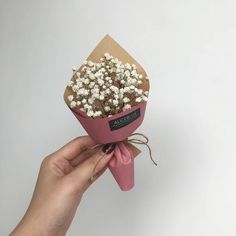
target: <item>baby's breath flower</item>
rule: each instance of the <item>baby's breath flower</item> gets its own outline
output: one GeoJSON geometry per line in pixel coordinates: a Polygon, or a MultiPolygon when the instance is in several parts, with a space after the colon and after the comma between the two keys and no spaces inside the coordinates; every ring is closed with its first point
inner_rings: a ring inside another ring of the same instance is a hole
{"type": "Polygon", "coordinates": [[[90,80],[88,78],[84,80],[84,84],[88,85],[90,82],[90,80]]]}
{"type": "Polygon", "coordinates": [[[130,88],[129,87],[125,87],[124,89],[124,93],[131,91],[130,90],[130,88]]]}
{"type": "Polygon", "coordinates": [[[70,87],[71,87],[75,84],[74,83],[71,79],[70,82],[69,80],[67,86],[70,87]]]}
{"type": "Polygon", "coordinates": [[[104,109],[106,112],[110,111],[111,110],[110,106],[105,106],[104,109]]]}
{"type": "Polygon", "coordinates": [[[127,103],[131,100],[129,98],[125,97],[124,96],[123,101],[125,103],[127,103]]]}
{"type": "Polygon", "coordinates": [[[104,100],[104,95],[100,95],[99,100],[104,100]]]}
{"type": "Polygon", "coordinates": [[[87,113],[88,116],[90,117],[94,116],[94,112],[92,110],[88,110],[87,113]]]}
{"type": "Polygon", "coordinates": [[[131,108],[131,105],[129,104],[125,104],[123,108],[123,111],[127,111],[126,110],[131,108]]]}
{"type": "Polygon", "coordinates": [[[74,93],[68,96],[69,106],[73,108],[77,106],[81,111],[86,112],[87,116],[95,118],[98,117],[111,116],[123,110],[124,111],[130,108],[137,103],[148,100],[148,91],[144,91],[140,85],[143,83],[143,75],[138,72],[135,64],[123,63],[108,53],[105,53],[100,62],[84,61],[83,65],[80,71],[73,67],[73,79],[68,82],[68,86],[74,93]],[[101,103],[101,110],[98,110],[98,103],[101,103]]]}
{"type": "Polygon", "coordinates": [[[95,111],[94,113],[94,117],[98,117],[102,115],[102,112],[100,111],[95,111]]]}
{"type": "Polygon", "coordinates": [[[88,66],[92,67],[94,65],[92,61],[88,61],[88,66]]]}
{"type": "Polygon", "coordinates": [[[90,82],[89,87],[90,88],[92,89],[94,87],[95,83],[96,82],[90,82]]]}
{"type": "Polygon", "coordinates": [[[73,95],[69,95],[67,98],[69,99],[67,100],[71,102],[72,100],[73,102],[74,96],[73,95]]]}
{"type": "Polygon", "coordinates": [[[88,98],[88,103],[92,105],[94,102],[94,98],[90,97],[92,98],[88,98]]]}
{"type": "Polygon", "coordinates": [[[143,98],[139,97],[134,100],[138,103],[139,103],[143,100],[141,99],[143,98]]]}
{"type": "Polygon", "coordinates": [[[75,67],[72,68],[73,73],[75,73],[77,70],[77,68],[75,67]]]}
{"type": "Polygon", "coordinates": [[[72,108],[76,107],[76,102],[75,101],[71,101],[70,106],[72,108]]]}
{"type": "Polygon", "coordinates": [[[95,75],[92,73],[90,73],[89,76],[90,79],[93,80],[95,79],[95,75]]]}
{"type": "Polygon", "coordinates": [[[113,105],[116,106],[119,104],[118,100],[114,99],[113,101],[113,105]]]}
{"type": "Polygon", "coordinates": [[[148,97],[147,97],[143,95],[142,98],[143,101],[147,102],[148,101],[148,97]]]}

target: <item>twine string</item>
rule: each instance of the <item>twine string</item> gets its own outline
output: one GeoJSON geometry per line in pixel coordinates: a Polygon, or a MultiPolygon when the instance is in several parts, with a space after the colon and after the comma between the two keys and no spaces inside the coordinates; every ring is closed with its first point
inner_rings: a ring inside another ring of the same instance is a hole
{"type": "MultiPolygon", "coordinates": [[[[128,138],[122,141],[117,142],[117,143],[122,142],[130,143],[133,144],[137,144],[144,145],[148,148],[149,152],[149,154],[150,158],[153,163],[153,164],[157,166],[157,162],[155,161],[154,160],[152,156],[152,152],[151,148],[148,143],[149,141],[148,137],[141,133],[134,133],[129,136],[129,137],[138,136],[141,138],[128,138]]],[[[92,172],[92,177],[91,175],[90,181],[93,182],[95,180],[96,176],[96,169],[100,162],[104,157],[110,151],[111,147],[111,144],[106,151],[98,160],[95,165],[92,172]]],[[[88,149],[93,150],[99,148],[103,146],[103,144],[97,144],[93,146],[88,149]]]]}

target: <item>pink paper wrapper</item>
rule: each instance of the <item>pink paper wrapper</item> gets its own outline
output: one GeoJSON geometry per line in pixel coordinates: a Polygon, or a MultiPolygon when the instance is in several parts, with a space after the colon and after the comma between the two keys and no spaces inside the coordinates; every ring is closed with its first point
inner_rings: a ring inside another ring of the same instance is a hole
{"type": "Polygon", "coordinates": [[[127,191],[133,188],[134,184],[134,159],[133,152],[123,143],[121,142],[117,144],[114,152],[114,156],[109,163],[109,168],[111,172],[122,191],[127,191]]]}
{"type": "Polygon", "coordinates": [[[71,109],[73,113],[79,121],[86,131],[91,138],[97,143],[103,144],[116,142],[121,141],[125,139],[137,129],[141,124],[144,118],[145,111],[146,107],[146,102],[141,103],[125,111],[112,116],[113,117],[99,118],[95,118],[95,119],[87,117],[86,113],[83,112],[78,109],[71,109]]]}

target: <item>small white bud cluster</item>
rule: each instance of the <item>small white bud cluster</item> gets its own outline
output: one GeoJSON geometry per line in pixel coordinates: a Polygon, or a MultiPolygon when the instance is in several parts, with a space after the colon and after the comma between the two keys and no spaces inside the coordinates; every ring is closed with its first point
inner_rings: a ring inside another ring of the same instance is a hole
{"type": "Polygon", "coordinates": [[[77,107],[84,112],[90,117],[105,117],[113,115],[126,110],[137,104],[148,100],[148,92],[140,88],[142,85],[144,80],[143,75],[138,73],[137,70],[136,65],[127,63],[124,64],[116,58],[115,58],[108,53],[105,53],[98,63],[90,61],[84,61],[83,65],[80,72],[73,67],[73,79],[68,82],[68,87],[72,89],[72,94],[67,97],[71,108],[77,107]]]}

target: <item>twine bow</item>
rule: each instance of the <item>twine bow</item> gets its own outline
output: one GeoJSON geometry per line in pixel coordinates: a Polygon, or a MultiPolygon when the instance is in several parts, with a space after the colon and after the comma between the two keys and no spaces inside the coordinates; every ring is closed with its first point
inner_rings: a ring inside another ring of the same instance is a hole
{"type": "MultiPolygon", "coordinates": [[[[141,133],[134,133],[130,135],[129,134],[129,138],[126,139],[115,143],[124,142],[133,144],[137,144],[144,145],[148,148],[149,152],[149,154],[150,158],[153,163],[153,164],[157,166],[157,162],[155,162],[152,156],[152,152],[151,148],[148,143],[149,141],[148,137],[141,133]],[[141,138],[130,138],[130,137],[134,137],[132,136],[138,136],[141,138]]],[[[95,177],[96,169],[98,165],[105,155],[110,151],[111,147],[111,144],[109,147],[103,155],[99,158],[94,167],[93,170],[91,178],[90,177],[91,182],[94,181],[95,177]]],[[[103,146],[103,144],[97,144],[93,146],[89,149],[95,149],[103,146]]]]}

